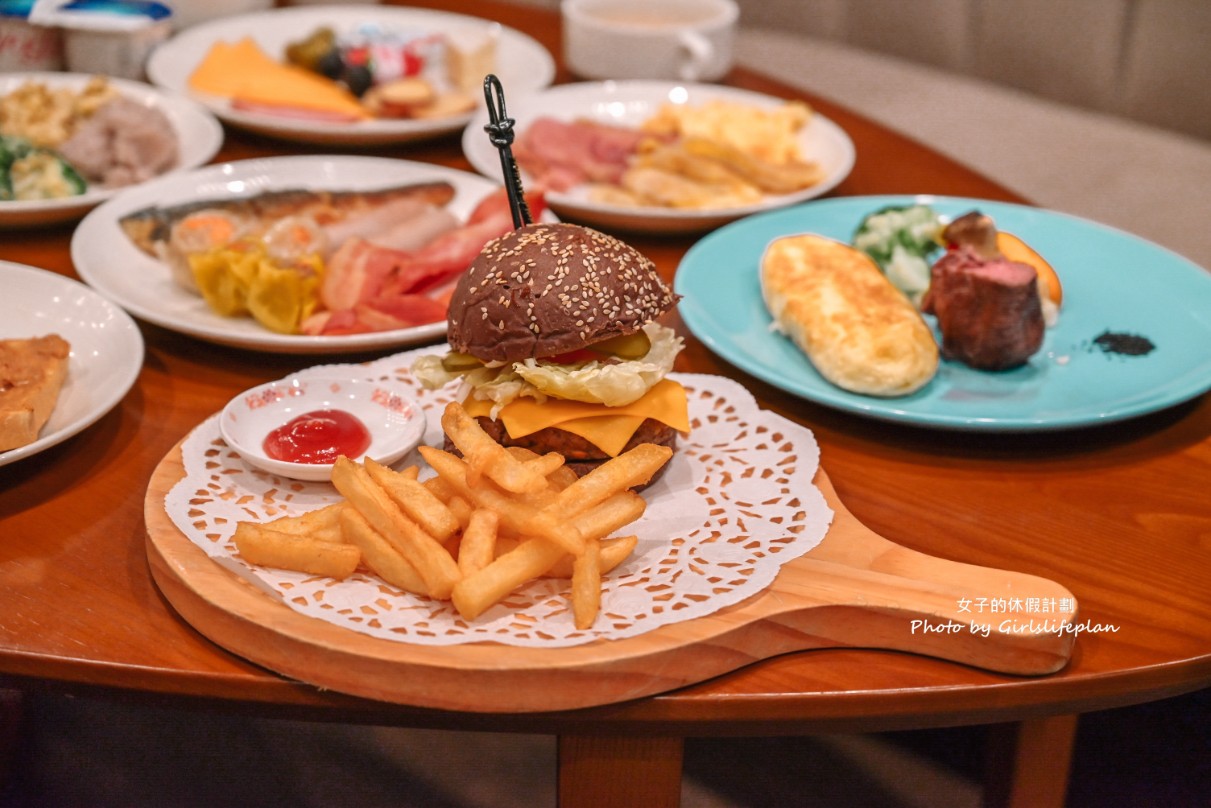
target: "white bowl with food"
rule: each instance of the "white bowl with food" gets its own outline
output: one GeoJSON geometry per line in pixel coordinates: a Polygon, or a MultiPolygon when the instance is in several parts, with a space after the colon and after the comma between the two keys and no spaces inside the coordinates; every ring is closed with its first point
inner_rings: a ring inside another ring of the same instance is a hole
{"type": "Polygon", "coordinates": [[[81,74],[47,72],[0,74],[0,214],[0,228],[10,228],[49,224],[73,220],[125,188],[136,186],[151,179],[195,168],[208,162],[223,144],[223,130],[217,119],[195,101],[134,81],[81,74]]]}
{"type": "Polygon", "coordinates": [[[408,396],[408,387],[390,379],[370,380],[344,375],[285,378],[250,389],[233,398],[220,413],[219,430],[225,442],[253,467],[288,478],[311,481],[329,480],[335,460],[342,455],[358,461],[367,458],[389,466],[418,446],[427,425],[423,408],[408,396]]]}
{"type": "MultiPolygon", "coordinates": [[[[829,192],[846,178],[854,165],[855,149],[851,139],[838,125],[801,103],[720,85],[653,81],[609,81],[561,85],[526,95],[509,93],[506,113],[514,122],[513,152],[527,190],[544,189],[550,208],[563,218],[603,227],[659,233],[703,232],[738,218],[808,200],[829,192]]],[[[484,175],[499,176],[500,154],[484,132],[489,116],[481,110],[463,132],[463,151],[473,166],[484,175]]]]}

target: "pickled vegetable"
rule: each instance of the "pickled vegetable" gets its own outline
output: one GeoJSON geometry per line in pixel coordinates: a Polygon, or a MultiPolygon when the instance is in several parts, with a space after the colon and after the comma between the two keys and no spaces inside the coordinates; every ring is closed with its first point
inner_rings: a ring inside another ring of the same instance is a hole
{"type": "Polygon", "coordinates": [[[332,53],[338,53],[336,35],[332,28],[321,27],[302,40],[297,42],[289,43],[286,48],[286,58],[288,62],[315,72],[323,72],[320,68],[322,61],[332,53]]]}
{"type": "Polygon", "coordinates": [[[75,168],[55,152],[46,148],[35,146],[23,138],[0,136],[0,200],[43,200],[63,198],[82,194],[87,190],[88,184],[75,168]]]}
{"type": "Polygon", "coordinates": [[[595,343],[587,348],[593,352],[606,354],[626,360],[641,359],[651,350],[651,343],[646,333],[641,330],[634,333],[615,337],[595,343]]]}

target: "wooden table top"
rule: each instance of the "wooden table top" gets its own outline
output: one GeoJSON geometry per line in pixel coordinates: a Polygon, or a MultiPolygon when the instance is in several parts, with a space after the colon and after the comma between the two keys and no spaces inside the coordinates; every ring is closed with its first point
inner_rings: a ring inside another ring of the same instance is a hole
{"type": "MultiPolygon", "coordinates": [[[[140,323],[147,345],[146,361],[135,387],[115,409],[86,431],[38,455],[0,468],[0,684],[154,699],[322,719],[437,727],[583,733],[773,734],[825,730],[860,731],[1003,721],[1106,708],[1185,693],[1211,684],[1211,532],[1206,493],[1211,474],[1211,395],[1125,423],[1054,433],[1023,435],[943,433],[863,419],[789,396],[717,358],[682,328],[688,343],[677,370],[727,375],[745,384],[764,406],[813,429],[840,499],[863,524],[898,544],[935,556],[1043,576],[1071,589],[1081,604],[1081,622],[1114,629],[1080,635],[1068,667],[1048,677],[1013,677],[906,653],[844,649],[809,651],[760,662],[709,681],[656,697],[586,710],[518,716],[457,713],[376,703],[292,682],[223,651],[176,615],[148,575],[143,499],[152,471],[177,441],[239,391],[317,363],[315,358],[267,355],[215,346],[140,323]]],[[[799,92],[747,70],[735,69],[726,83],[770,94],[805,99],[847,131],[857,147],[858,165],[833,196],[885,193],[932,193],[1024,202],[1011,191],[929,149],[823,99],[799,92]]],[[[72,227],[5,233],[0,240],[0,258],[75,277],[68,249],[72,227]]],[[[559,54],[559,19],[551,12],[504,4],[452,0],[416,4],[486,16],[526,31],[559,54]]],[[[455,137],[367,152],[469,169],[455,137]]],[[[219,160],[318,151],[229,130],[219,160]]],[[[670,279],[692,238],[626,237],[670,279]]]]}

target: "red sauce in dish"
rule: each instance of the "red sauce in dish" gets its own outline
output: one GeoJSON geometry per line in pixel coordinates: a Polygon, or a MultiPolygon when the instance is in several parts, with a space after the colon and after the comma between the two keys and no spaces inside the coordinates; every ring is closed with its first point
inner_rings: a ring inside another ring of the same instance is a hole
{"type": "Polygon", "coordinates": [[[371,444],[371,433],[356,416],[342,410],[317,410],[300,415],[269,433],[263,443],[263,449],[270,458],[287,462],[311,464],[322,464],[333,463],[341,454],[354,459],[361,456],[371,444]]]}

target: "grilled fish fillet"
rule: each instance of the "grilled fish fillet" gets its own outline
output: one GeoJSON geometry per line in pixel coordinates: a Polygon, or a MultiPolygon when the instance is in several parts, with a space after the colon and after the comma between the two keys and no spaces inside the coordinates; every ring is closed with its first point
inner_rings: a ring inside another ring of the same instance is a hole
{"type": "Polygon", "coordinates": [[[67,373],[70,344],[55,333],[37,338],[0,340],[0,452],[14,449],[34,442],[53,411],[67,373]]]}
{"type": "Polygon", "coordinates": [[[267,226],[273,222],[291,215],[310,215],[322,226],[371,212],[383,206],[401,199],[410,198],[439,207],[448,204],[454,195],[454,187],[443,180],[371,190],[317,190],[291,189],[269,190],[254,196],[203,200],[165,207],[153,206],[130,213],[120,219],[120,227],[133,244],[149,256],[160,259],[163,251],[157,246],[167,243],[173,225],[195,212],[210,209],[221,210],[257,221],[267,226]]]}
{"type": "Polygon", "coordinates": [[[825,379],[839,387],[860,394],[885,397],[908,395],[924,386],[937,372],[939,352],[931,331],[910,300],[892,285],[869,257],[846,244],[816,235],[805,234],[778,238],[768,245],[761,261],[761,283],[764,300],[779,329],[791,337],[825,379]]]}

